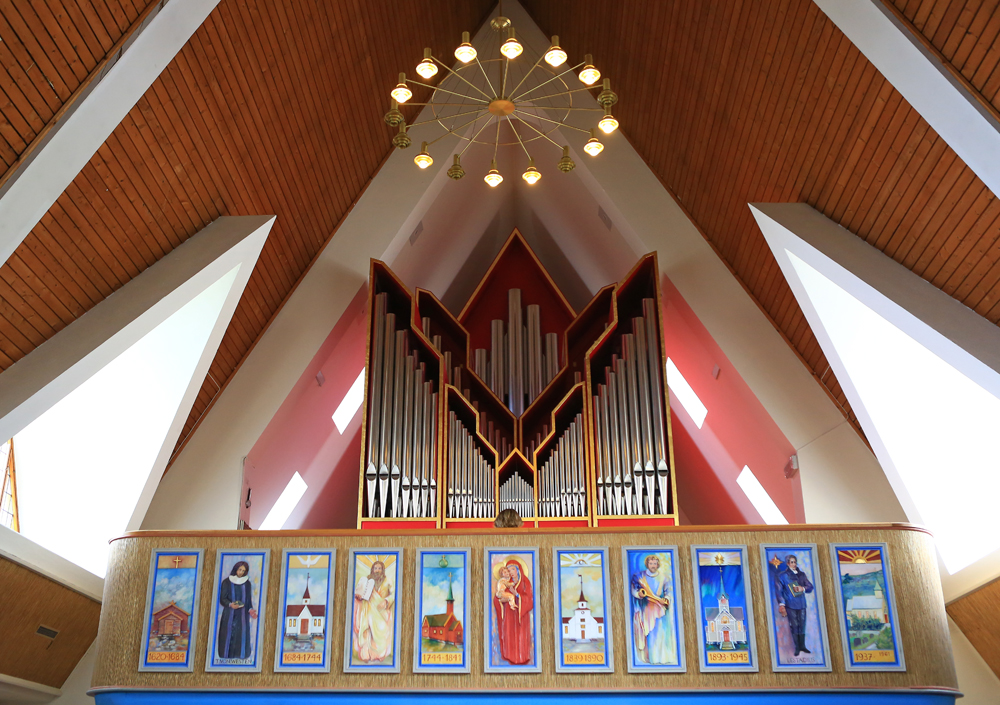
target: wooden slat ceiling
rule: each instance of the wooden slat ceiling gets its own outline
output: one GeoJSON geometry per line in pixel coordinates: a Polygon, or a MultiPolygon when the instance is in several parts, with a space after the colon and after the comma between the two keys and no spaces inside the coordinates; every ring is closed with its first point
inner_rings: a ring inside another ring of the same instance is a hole
{"type": "MultiPolygon", "coordinates": [[[[427,43],[440,55],[459,41],[462,30],[475,31],[487,14],[491,1],[404,0],[393,4],[390,11],[365,1],[288,3],[277,0],[223,0],[0,270],[0,372],[11,365],[215,219],[223,215],[274,214],[278,217],[181,435],[181,443],[255,343],[392,148],[382,116],[389,107],[388,93],[401,67],[414,66],[427,43]]],[[[43,3],[0,0],[0,18],[13,27],[34,9],[42,18],[14,37],[27,46],[41,46],[38,56],[56,67],[63,82],[85,78],[89,63],[81,64],[83,24],[90,16],[75,10],[42,12],[43,3]],[[61,26],[67,31],[68,41],[50,40],[61,26]]],[[[55,106],[54,97],[46,112],[27,122],[39,130],[55,106]]],[[[45,78],[60,97],[67,92],[46,67],[45,78]]],[[[134,17],[143,9],[137,0],[124,17],[134,17]]],[[[28,76],[39,69],[15,63],[28,76]]],[[[6,163],[18,156],[12,146],[6,163]]],[[[125,10],[105,10],[113,18],[125,10]]]]}
{"type": "MultiPolygon", "coordinates": [[[[0,271],[0,372],[11,365],[215,218],[224,215],[275,213],[279,217],[181,435],[183,441],[254,344],[391,149],[384,124],[385,94],[399,68],[412,65],[425,42],[444,55],[462,30],[478,28],[492,2],[404,0],[387,11],[360,0],[336,3],[223,0],[0,271]]],[[[590,51],[623,99],[615,109],[626,135],[853,424],[857,420],[746,205],[750,201],[805,201],[996,324],[1000,315],[1000,203],[810,0],[782,0],[763,6],[738,0],[674,0],[640,5],[609,0],[524,0],[542,30],[559,34],[572,57],[590,51]]],[[[0,1],[1,169],[13,165],[151,6],[141,0],[0,1]]],[[[957,0],[896,0],[892,6],[994,111],[999,104],[1000,15],[994,3],[957,0]]]]}
{"type": "Polygon", "coordinates": [[[10,676],[56,688],[61,687],[97,636],[101,606],[98,602],[0,556],[0,635],[0,674],[10,676]],[[41,625],[59,633],[52,640],[37,633],[41,625]]]}
{"type": "MultiPolygon", "coordinates": [[[[522,0],[543,31],[557,34],[571,58],[589,51],[622,99],[614,109],[625,135],[687,211],[758,304],[858,428],[846,398],[748,208],[747,202],[805,202],[996,324],[1000,317],[1000,202],[827,17],[809,0],[685,2],[622,3],[611,0],[522,0]]],[[[1000,19],[995,3],[936,0],[898,0],[904,14],[993,101],[1000,86],[998,27],[1000,19]]]]}
{"type": "Polygon", "coordinates": [[[36,138],[40,136],[104,60],[147,12],[148,6],[144,0],[52,0],[48,2],[0,0],[0,91],[0,184],[36,138]]]}
{"type": "Polygon", "coordinates": [[[996,608],[1000,603],[1000,580],[995,580],[947,605],[947,613],[955,622],[994,673],[1000,677],[1000,614],[996,608]]]}

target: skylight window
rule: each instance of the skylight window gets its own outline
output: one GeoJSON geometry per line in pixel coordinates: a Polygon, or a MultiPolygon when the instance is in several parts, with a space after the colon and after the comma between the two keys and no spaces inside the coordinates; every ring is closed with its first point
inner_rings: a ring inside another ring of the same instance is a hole
{"type": "MultiPolygon", "coordinates": [[[[1000,490],[1000,400],[880,313],[788,250],[787,255],[856,393],[859,418],[871,420],[864,428],[911,520],[924,523],[936,537],[938,549],[948,571],[952,574],[1000,548],[1000,534],[995,530],[996,498],[1000,490]]],[[[922,340],[939,340],[955,349],[955,354],[972,357],[908,312],[862,283],[858,290],[868,297],[879,297],[879,309],[920,335],[922,340]]]]}
{"type": "Polygon", "coordinates": [[[707,413],[707,408],[678,369],[673,361],[668,356],[666,367],[668,386],[685,410],[692,418],[699,429],[703,426],[707,413]]]}
{"type": "Polygon", "coordinates": [[[787,520],[748,466],[744,466],[736,481],[767,525],[780,524],[788,524],[787,520]]]}
{"type": "Polygon", "coordinates": [[[298,472],[295,472],[276,502],[267,515],[259,528],[263,530],[281,530],[308,488],[306,484],[298,472]]]}
{"type": "Polygon", "coordinates": [[[231,270],[46,411],[14,437],[17,454],[17,493],[20,530],[25,537],[101,577],[105,574],[109,540],[125,531],[149,477],[237,274],[239,267],[231,270]]]}
{"type": "Polygon", "coordinates": [[[350,423],[363,403],[364,395],[365,367],[361,371],[342,401],[333,415],[333,420],[339,432],[343,434],[350,423]]]}

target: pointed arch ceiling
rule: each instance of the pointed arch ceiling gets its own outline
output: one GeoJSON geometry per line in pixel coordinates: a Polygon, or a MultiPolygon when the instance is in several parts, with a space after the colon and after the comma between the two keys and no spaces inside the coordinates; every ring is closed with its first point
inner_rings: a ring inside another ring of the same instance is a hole
{"type": "MultiPolygon", "coordinates": [[[[0,371],[4,370],[220,215],[275,213],[278,219],[182,434],[185,439],[243,360],[390,152],[383,115],[386,86],[429,45],[443,56],[462,31],[478,28],[493,2],[402,0],[386,12],[364,2],[288,4],[272,0],[250,3],[223,0],[0,271],[0,371]]],[[[590,51],[623,98],[616,108],[625,134],[833,398],[853,421],[849,405],[746,206],[749,201],[805,201],[993,322],[1000,322],[1000,203],[810,0],[782,0],[764,11],[756,3],[664,1],[640,6],[606,1],[523,0],[543,31],[558,33],[571,56],[590,51]]],[[[80,87],[152,7],[144,0],[54,1],[46,4],[0,3],[0,98],[1,169],[8,170],[80,87]]],[[[989,110],[998,109],[1000,10],[981,0],[895,0],[892,7],[972,86],[989,110]]]]}

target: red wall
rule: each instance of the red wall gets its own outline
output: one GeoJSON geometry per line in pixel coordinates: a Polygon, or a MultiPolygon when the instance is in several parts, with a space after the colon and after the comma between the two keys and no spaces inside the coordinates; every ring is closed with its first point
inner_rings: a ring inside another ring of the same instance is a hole
{"type": "Polygon", "coordinates": [[[314,529],[327,528],[352,528],[356,526],[361,443],[361,408],[341,436],[331,417],[365,364],[365,357],[368,289],[365,285],[358,292],[248,455],[244,475],[252,490],[252,506],[247,521],[253,529],[258,527],[296,470],[309,488],[285,524],[289,528],[314,529]],[[321,387],[316,376],[321,370],[326,380],[321,387]]]}
{"type": "Polygon", "coordinates": [[[721,524],[762,523],[761,518],[735,481],[745,464],[749,467],[790,523],[804,522],[800,483],[797,475],[791,480],[784,478],[784,469],[794,449],[669,279],[663,276],[662,292],[665,351],[709,411],[701,430],[673,396],[671,402],[679,506],[691,524],[721,524]],[[713,377],[713,368],[718,365],[718,378],[713,377]]]}

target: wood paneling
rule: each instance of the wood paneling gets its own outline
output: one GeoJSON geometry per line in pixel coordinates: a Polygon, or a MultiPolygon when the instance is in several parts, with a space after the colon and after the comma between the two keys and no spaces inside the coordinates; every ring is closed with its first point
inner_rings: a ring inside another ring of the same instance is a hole
{"type": "MultiPolygon", "coordinates": [[[[544,32],[557,33],[572,58],[589,51],[622,98],[614,110],[628,139],[672,192],[777,328],[857,427],[846,398],[749,211],[747,202],[806,202],[903,265],[995,323],[1000,320],[1000,202],[822,12],[810,0],[689,2],[676,0],[644,5],[611,1],[525,0],[525,5],[544,32]]],[[[1000,87],[1000,73],[993,70],[1000,55],[1000,19],[992,2],[899,1],[929,35],[994,99],[1000,87]]]]}
{"type": "MultiPolygon", "coordinates": [[[[400,70],[416,64],[426,42],[442,55],[467,30],[476,30],[491,2],[409,0],[384,8],[357,0],[338,3],[223,0],[0,270],[0,370],[7,368],[217,217],[224,215],[274,214],[278,217],[181,435],[182,442],[254,344],[391,150],[391,133],[381,118],[389,106],[388,92],[400,70]]],[[[71,14],[64,24],[82,31],[71,14]]],[[[55,62],[53,49],[41,55],[55,62]]]]}
{"type": "Polygon", "coordinates": [[[13,166],[27,153],[32,142],[44,134],[81,89],[153,7],[155,3],[144,0],[26,0],[19,2],[0,0],[0,168],[0,186],[4,183],[13,166]]]}
{"type": "Polygon", "coordinates": [[[860,688],[957,687],[932,537],[922,530],[900,526],[854,526],[747,527],[746,531],[733,531],[731,527],[665,527],[654,530],[513,530],[498,534],[495,530],[458,531],[379,531],[269,532],[136,532],[112,544],[93,683],[95,687],[152,688],[311,688],[365,690],[495,690],[499,678],[483,673],[483,547],[530,546],[540,547],[535,612],[540,622],[541,673],[503,675],[504,687],[516,689],[576,689],[588,691],[712,688],[823,688],[856,687],[860,688]],[[906,673],[845,672],[829,548],[830,541],[886,541],[889,549],[906,673]],[[771,672],[762,576],[758,544],[762,542],[817,542],[833,671],[808,675],[771,672]],[[697,619],[694,606],[690,550],[692,544],[747,544],[760,673],[700,673],[698,669],[697,619]],[[608,546],[615,663],[614,674],[555,675],[553,651],[552,548],[556,546],[608,546]],[[682,596],[687,672],[666,674],[627,673],[621,546],[675,544],[680,548],[678,570],[682,596]],[[467,675],[412,674],[415,547],[472,547],[471,605],[465,630],[473,672],[467,675]],[[331,626],[331,674],[274,674],[275,625],[279,610],[281,548],[318,546],[338,548],[331,626]],[[202,547],[206,549],[193,673],[139,673],[137,669],[151,547],[202,547]],[[403,546],[402,581],[399,591],[401,643],[400,674],[342,674],[346,599],[349,600],[347,560],[349,548],[403,546]],[[217,600],[211,595],[217,548],[264,547],[272,549],[267,605],[262,632],[261,673],[204,673],[210,611],[217,600]]]}
{"type": "Polygon", "coordinates": [[[95,601],[5,558],[0,558],[0,667],[0,673],[56,688],[60,688],[97,636],[101,605],[95,601]],[[59,631],[53,640],[35,633],[40,625],[59,631]]]}
{"type": "Polygon", "coordinates": [[[1000,603],[1000,580],[995,580],[947,605],[947,612],[995,674],[1000,677],[1000,615],[997,608],[1000,603]]]}

